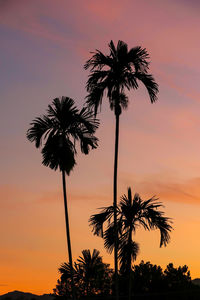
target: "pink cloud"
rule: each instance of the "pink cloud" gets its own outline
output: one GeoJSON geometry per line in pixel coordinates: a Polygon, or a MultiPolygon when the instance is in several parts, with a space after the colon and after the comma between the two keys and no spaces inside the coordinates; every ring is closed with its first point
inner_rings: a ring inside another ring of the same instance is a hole
{"type": "Polygon", "coordinates": [[[128,1],[127,0],[123,1],[123,3],[120,1],[110,0],[112,1],[101,0],[103,1],[87,1],[86,9],[90,15],[92,14],[93,16],[98,18],[104,21],[105,22],[110,23],[119,19],[124,12],[127,4],[128,4],[128,1]]]}
{"type": "Polygon", "coordinates": [[[25,201],[28,199],[30,200],[34,198],[24,189],[17,186],[6,184],[8,185],[1,185],[0,188],[0,197],[1,201],[0,202],[0,206],[1,210],[8,209],[12,210],[21,209],[21,207],[26,205],[27,202],[25,201]]]}
{"type": "Polygon", "coordinates": [[[30,34],[53,41],[65,47],[74,49],[85,57],[88,52],[93,50],[101,44],[104,48],[111,38],[115,40],[120,39],[125,39],[131,47],[139,43],[146,47],[152,53],[151,57],[153,61],[169,63],[175,62],[188,65],[195,64],[198,60],[199,38],[197,40],[199,19],[194,10],[188,13],[188,6],[181,5],[181,12],[179,2],[170,1],[166,3],[164,7],[156,0],[149,3],[143,0],[136,3],[129,1],[122,2],[118,1],[103,1],[99,2],[89,1],[84,1],[84,5],[81,1],[65,1],[61,0],[57,6],[53,0],[40,2],[39,0],[26,2],[22,0],[17,2],[9,0],[0,12],[0,22],[6,26],[23,31],[30,34]],[[55,20],[63,30],[56,29],[55,20]],[[66,33],[69,27],[72,32],[71,36],[66,33]],[[44,18],[49,18],[50,23],[44,22],[44,18]],[[66,12],[68,12],[68,16],[66,19],[66,12]],[[143,26],[141,27],[141,19],[143,26]],[[133,18],[133,11],[135,12],[133,18]]]}
{"type": "Polygon", "coordinates": [[[66,15],[64,13],[65,9],[67,8],[65,2],[62,10],[57,11],[55,6],[53,5],[55,2],[51,0],[47,2],[42,3],[39,1],[31,1],[28,3],[27,1],[21,0],[18,2],[12,1],[10,0],[0,12],[0,23],[5,26],[12,29],[17,30],[42,38],[52,41],[61,45],[65,47],[70,48],[77,46],[75,41],[67,36],[62,34],[52,26],[46,23],[43,23],[42,18],[45,17],[50,17],[52,22],[56,19],[55,13],[62,13],[62,17],[60,21],[62,26],[66,26],[65,19],[66,15]]]}
{"type": "Polygon", "coordinates": [[[187,180],[180,180],[172,177],[173,175],[160,174],[142,177],[131,174],[125,173],[120,175],[120,179],[124,186],[130,183],[129,185],[133,186],[134,192],[138,192],[142,196],[149,198],[155,195],[163,202],[166,203],[166,201],[178,203],[195,204],[200,205],[200,178],[195,178],[187,180]]]}
{"type": "MultiPolygon", "coordinates": [[[[182,95],[185,97],[198,102],[200,101],[200,91],[197,90],[191,87],[192,84],[189,84],[188,79],[189,78],[183,78],[180,73],[180,72],[177,71],[175,74],[170,73],[170,72],[165,70],[161,71],[160,68],[156,68],[156,72],[159,76],[160,80],[160,82],[164,83],[169,87],[173,89],[181,95],[182,95]],[[180,77],[181,75],[181,79],[185,81],[185,84],[180,85],[180,77]],[[179,84],[177,83],[178,81],[179,83],[179,84]]],[[[197,78],[193,79],[196,80],[196,79],[197,78]]]]}

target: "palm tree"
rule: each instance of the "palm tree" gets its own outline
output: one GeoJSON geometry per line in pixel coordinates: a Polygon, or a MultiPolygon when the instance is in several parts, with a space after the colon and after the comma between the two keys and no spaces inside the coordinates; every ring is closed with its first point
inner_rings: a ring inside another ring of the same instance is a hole
{"type": "MultiPolygon", "coordinates": [[[[71,295],[72,289],[71,270],[70,264],[65,262],[64,263],[63,262],[58,270],[61,275],[60,279],[58,279],[56,287],[53,292],[58,296],[64,296],[64,298],[68,297],[71,295]]],[[[73,276],[73,283],[75,287],[76,291],[76,297],[80,299],[80,296],[84,294],[83,272],[83,270],[80,266],[80,265],[75,262],[74,261],[73,276]]]]}
{"type": "MultiPolygon", "coordinates": [[[[142,226],[146,230],[151,231],[149,230],[159,229],[160,233],[160,247],[167,245],[170,239],[170,233],[172,229],[170,218],[164,216],[164,213],[158,209],[164,206],[159,202],[157,198],[153,197],[145,201],[136,193],[133,198],[130,186],[128,189],[128,195],[123,195],[117,209],[117,217],[118,239],[119,243],[118,254],[121,271],[129,275],[129,299],[131,299],[131,268],[132,262],[136,259],[139,249],[138,244],[133,241],[133,236],[138,226],[142,226]]],[[[115,227],[113,220],[114,210],[113,205],[102,209],[100,213],[91,216],[89,221],[93,229],[94,234],[104,238],[104,247],[110,252],[112,252],[114,247],[115,227]],[[104,233],[103,226],[107,221],[107,228],[104,233]]]]}
{"type": "MultiPolygon", "coordinates": [[[[87,249],[82,251],[82,256],[80,256],[74,264],[74,276],[76,288],[79,293],[79,297],[84,296],[89,296],[99,294],[103,295],[104,294],[108,294],[110,289],[112,272],[109,268],[108,264],[103,263],[102,258],[99,251],[94,249],[92,253],[87,249]]],[[[59,271],[61,275],[61,280],[58,281],[57,287],[55,291],[60,295],[64,294],[64,293],[68,294],[68,290],[70,290],[70,281],[69,283],[70,275],[70,267],[68,263],[64,263],[60,265],[59,271]]]]}
{"type": "Polygon", "coordinates": [[[122,109],[126,109],[128,106],[128,98],[125,93],[125,90],[136,89],[139,87],[139,82],[143,83],[147,90],[150,98],[151,104],[157,100],[158,86],[152,75],[148,74],[149,56],[145,48],[139,46],[132,48],[129,51],[127,44],[119,40],[116,48],[112,40],[109,44],[109,55],[104,55],[101,51],[97,50],[93,53],[92,57],[88,60],[84,66],[85,69],[90,68],[90,73],[86,88],[88,93],[86,102],[89,107],[93,108],[96,115],[101,106],[103,97],[105,93],[109,101],[110,107],[114,112],[116,121],[115,138],[114,176],[113,185],[113,199],[114,215],[115,237],[115,246],[114,257],[116,288],[116,296],[118,299],[118,267],[117,254],[118,250],[117,231],[117,178],[118,156],[119,130],[119,119],[122,109]]]}
{"type": "MultiPolygon", "coordinates": [[[[67,299],[71,296],[72,292],[72,286],[71,273],[71,269],[70,264],[65,262],[64,264],[63,262],[58,270],[61,275],[60,279],[57,280],[56,288],[52,290],[54,290],[54,294],[57,296],[61,296],[65,299],[67,299]]],[[[83,291],[83,287],[82,289],[83,284],[82,280],[83,276],[83,271],[80,267],[80,265],[75,262],[74,261],[73,276],[73,283],[75,287],[76,293],[76,297],[78,298],[82,295],[83,291]]]]}
{"type": "Polygon", "coordinates": [[[47,114],[34,119],[30,125],[31,125],[27,132],[27,136],[28,140],[35,143],[36,148],[42,148],[41,152],[43,157],[42,164],[49,167],[54,170],[59,169],[62,174],[63,191],[65,212],[66,230],[69,261],[71,272],[72,286],[73,284],[73,278],[72,255],[70,238],[69,221],[67,204],[66,183],[65,174],[69,175],[76,163],[75,159],[76,153],[76,141],[80,142],[81,153],[88,154],[89,150],[97,147],[97,138],[93,135],[98,126],[98,121],[94,119],[94,115],[86,108],[84,108],[79,112],[77,108],[75,107],[73,98],[63,97],[54,99],[52,105],[48,106],[47,114]]]}
{"type": "Polygon", "coordinates": [[[92,255],[89,249],[82,251],[82,256],[83,257],[79,256],[78,262],[80,266],[84,271],[84,278],[86,295],[91,295],[97,293],[99,289],[103,289],[104,282],[106,279],[107,272],[106,272],[109,265],[107,265],[102,262],[102,258],[99,251],[95,249],[93,250],[92,255]]]}

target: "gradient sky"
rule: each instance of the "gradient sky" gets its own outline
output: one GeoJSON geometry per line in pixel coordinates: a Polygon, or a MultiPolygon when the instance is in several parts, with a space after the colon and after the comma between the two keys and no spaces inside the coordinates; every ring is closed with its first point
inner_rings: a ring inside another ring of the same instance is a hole
{"type": "MultiPolygon", "coordinates": [[[[0,111],[1,133],[0,216],[0,294],[16,289],[40,294],[51,292],[59,276],[57,270],[60,264],[65,261],[67,253],[65,232],[64,213],[60,174],[42,166],[40,153],[26,139],[26,132],[32,119],[44,113],[49,103],[56,97],[64,95],[74,98],[79,108],[83,105],[86,94],[85,88],[88,72],[83,70],[83,65],[90,56],[89,52],[98,49],[106,53],[111,39],[116,42],[120,39],[128,43],[129,47],[140,45],[147,48],[151,58],[150,72],[154,75],[160,89],[158,102],[152,105],[144,88],[128,93],[130,102],[128,110],[123,112],[120,122],[119,173],[119,196],[126,193],[128,185],[146,199],[156,194],[165,206],[166,215],[174,219],[174,230],[171,236],[171,243],[165,248],[159,249],[159,232],[145,232],[139,229],[135,237],[141,248],[137,263],[143,260],[158,264],[164,267],[171,261],[177,266],[187,264],[191,272],[192,278],[200,277],[200,241],[199,237],[200,223],[200,89],[200,62],[199,58],[200,44],[200,21],[199,16],[200,4],[199,0],[123,0],[83,0],[0,0],[0,95],[1,107],[0,111]]],[[[88,225],[88,220],[98,207],[112,204],[112,186],[114,143],[114,116],[105,99],[100,116],[101,125],[96,134],[100,139],[99,148],[87,156],[79,155],[77,159],[77,165],[67,182],[72,240],[73,257],[77,258],[83,249],[97,248],[103,256],[105,262],[113,264],[113,257],[106,253],[101,239],[93,236],[88,225]]]]}

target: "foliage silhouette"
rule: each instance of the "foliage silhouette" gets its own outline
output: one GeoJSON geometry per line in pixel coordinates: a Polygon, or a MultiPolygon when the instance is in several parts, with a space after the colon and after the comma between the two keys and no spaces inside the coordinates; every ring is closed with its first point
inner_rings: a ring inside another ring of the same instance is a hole
{"type": "Polygon", "coordinates": [[[178,268],[175,268],[173,264],[174,263],[169,263],[171,264],[168,264],[164,272],[166,283],[169,289],[170,288],[171,290],[182,289],[186,289],[191,284],[191,280],[190,271],[188,270],[188,266],[185,265],[181,267],[180,265],[178,268]]]}
{"type": "MultiPolygon", "coordinates": [[[[84,296],[93,296],[97,294],[102,295],[109,295],[111,290],[112,271],[109,267],[109,264],[103,263],[102,258],[98,250],[94,249],[92,253],[88,250],[83,250],[81,255],[74,264],[74,280],[77,292],[79,297],[84,296]]],[[[54,291],[55,295],[64,296],[70,295],[71,289],[70,267],[68,263],[63,263],[59,269],[61,276],[60,280],[58,280],[56,288],[54,291]]]]}
{"type": "Polygon", "coordinates": [[[116,288],[116,296],[118,299],[118,267],[117,254],[118,250],[117,231],[117,178],[118,156],[119,132],[119,119],[122,109],[126,109],[128,106],[128,98],[125,93],[125,90],[137,89],[139,86],[139,82],[143,83],[147,90],[150,98],[151,104],[157,100],[158,86],[151,74],[148,74],[149,64],[149,55],[146,50],[146,49],[139,46],[132,48],[129,51],[127,44],[119,40],[116,47],[112,40],[109,44],[109,55],[104,55],[101,51],[97,50],[92,53],[92,57],[88,60],[84,66],[85,69],[90,69],[90,73],[86,88],[88,93],[86,102],[89,107],[93,108],[96,115],[101,106],[103,97],[105,93],[109,101],[110,107],[114,112],[116,120],[115,139],[114,173],[113,186],[113,202],[114,212],[115,244],[114,259],[116,288]]]}
{"type": "Polygon", "coordinates": [[[187,266],[185,265],[181,267],[175,268],[172,263],[168,264],[164,271],[163,271],[161,267],[156,265],[153,265],[149,262],[144,263],[144,261],[140,261],[142,262],[138,265],[134,265],[132,272],[132,278],[136,292],[150,293],[151,292],[170,292],[175,291],[188,290],[194,287],[191,280],[190,273],[187,266]]]}
{"type": "MultiPolygon", "coordinates": [[[[73,273],[72,256],[70,236],[68,211],[67,204],[66,184],[65,173],[69,176],[76,163],[75,158],[77,153],[76,148],[76,142],[79,140],[81,152],[88,155],[90,149],[93,149],[97,147],[97,138],[93,135],[98,127],[98,120],[94,119],[94,114],[90,112],[87,108],[84,108],[79,112],[75,105],[73,99],[62,96],[64,97],[54,99],[52,105],[48,105],[47,114],[34,119],[30,125],[31,125],[27,132],[27,136],[28,140],[35,143],[36,148],[42,148],[41,152],[43,159],[42,164],[49,167],[54,170],[59,169],[62,174],[63,190],[65,213],[66,226],[67,242],[69,258],[69,262],[71,271],[72,284],[73,286],[73,273]]],[[[75,299],[75,292],[73,288],[73,296],[75,299]]]]}
{"type": "MultiPolygon", "coordinates": [[[[140,261],[140,264],[134,265],[131,271],[131,279],[134,290],[134,299],[146,300],[155,299],[199,299],[200,293],[200,287],[193,285],[191,280],[190,273],[187,266],[180,266],[175,268],[172,263],[168,264],[164,271],[159,265],[154,265],[149,262],[140,261]]],[[[111,295],[111,290],[113,278],[113,271],[109,267],[109,265],[103,263],[102,258],[97,250],[94,250],[98,255],[92,255],[89,250],[82,250],[82,257],[78,259],[74,264],[74,271],[75,275],[74,278],[77,291],[80,299],[113,299],[111,295]],[[89,277],[90,285],[88,289],[87,286],[88,279],[89,277]],[[95,260],[91,258],[95,256],[95,260]]],[[[63,299],[69,298],[71,293],[71,287],[70,268],[69,264],[63,263],[59,269],[60,277],[54,290],[54,295],[63,299]]],[[[128,286],[127,277],[124,272],[119,272],[119,285],[120,295],[122,299],[126,299],[128,286]]]]}
{"type": "MultiPolygon", "coordinates": [[[[159,229],[160,233],[160,247],[167,245],[170,239],[169,233],[171,232],[172,228],[170,219],[164,216],[164,212],[158,210],[163,206],[161,202],[158,202],[157,198],[153,197],[145,201],[136,193],[133,198],[132,195],[131,188],[128,188],[128,194],[121,197],[121,201],[117,207],[117,217],[118,239],[119,245],[118,250],[118,254],[120,265],[120,269],[121,273],[126,274],[129,278],[129,300],[131,297],[131,268],[132,262],[136,259],[139,249],[138,244],[133,240],[133,236],[138,226],[142,226],[145,230],[149,230],[159,229]]],[[[89,220],[90,224],[93,228],[94,234],[103,237],[105,248],[110,252],[112,252],[114,247],[114,238],[115,234],[113,218],[114,214],[114,206],[104,207],[100,213],[92,215],[89,220]],[[103,229],[106,222],[107,226],[105,232],[103,229]]]]}
{"type": "Polygon", "coordinates": [[[156,265],[153,265],[149,262],[144,263],[144,261],[141,261],[139,265],[134,265],[134,266],[131,273],[132,273],[132,280],[135,288],[135,292],[144,292],[142,293],[149,292],[161,292],[165,290],[164,275],[163,271],[161,267],[156,265]]]}

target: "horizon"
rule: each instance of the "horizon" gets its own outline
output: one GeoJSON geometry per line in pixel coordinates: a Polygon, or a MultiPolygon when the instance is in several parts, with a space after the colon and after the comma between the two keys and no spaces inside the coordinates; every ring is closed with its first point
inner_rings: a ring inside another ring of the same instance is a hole
{"type": "Polygon", "coordinates": [[[19,293],[32,294],[38,296],[49,295],[52,293],[46,294],[36,294],[28,292],[21,291],[17,290],[15,290],[2,294],[0,294],[0,296],[2,296],[6,294],[18,292],[16,293],[19,293]]]}
{"type": "MultiPolygon", "coordinates": [[[[128,185],[145,200],[156,195],[165,206],[163,210],[167,216],[172,218],[174,230],[171,234],[171,241],[167,247],[159,248],[159,233],[138,230],[134,239],[141,245],[136,264],[143,260],[165,267],[171,261],[177,266],[186,264],[191,272],[192,279],[200,277],[200,262],[199,257],[200,241],[198,237],[200,222],[200,142],[199,135],[200,121],[199,117],[200,103],[199,75],[200,69],[199,56],[200,42],[198,38],[200,21],[199,14],[200,3],[194,0],[190,1],[174,0],[165,1],[153,0],[149,3],[143,0],[133,2],[128,0],[122,2],[112,0],[108,3],[104,0],[98,3],[90,0],[78,1],[60,0],[59,6],[54,0],[32,0],[28,3],[24,0],[7,0],[0,3],[1,70],[0,78],[1,112],[1,155],[2,159],[0,181],[0,224],[1,244],[0,295],[13,290],[28,290],[32,293],[51,293],[59,277],[58,268],[62,262],[66,261],[67,253],[61,174],[43,166],[40,152],[26,138],[26,132],[31,121],[36,117],[46,113],[47,106],[58,96],[67,96],[73,98],[79,109],[84,105],[86,93],[85,86],[89,72],[84,70],[83,66],[96,48],[107,54],[110,40],[116,41],[121,40],[128,44],[129,49],[138,45],[147,49],[151,62],[149,72],[159,84],[158,102],[150,104],[147,93],[142,85],[138,90],[128,92],[129,106],[120,117],[119,167],[118,180],[118,199],[127,192],[128,185]]],[[[103,261],[113,266],[113,254],[109,255],[104,248],[102,239],[93,236],[87,219],[93,214],[98,212],[97,208],[112,204],[114,149],[114,114],[110,109],[105,96],[99,116],[100,125],[95,135],[99,138],[99,147],[86,156],[78,152],[76,165],[70,176],[66,178],[67,182],[69,212],[73,259],[77,259],[83,249],[98,249],[103,257],[103,261]]]]}
{"type": "MultiPolygon", "coordinates": [[[[12,290],[14,291],[10,291],[3,294],[0,294],[0,296],[3,296],[10,293],[17,293],[15,292],[19,293],[30,294],[32,295],[32,294],[37,296],[52,295],[53,295],[53,293],[49,293],[37,294],[26,291],[12,290]]],[[[199,280],[200,282],[200,278],[196,278],[194,279],[192,280],[199,280]]]]}

